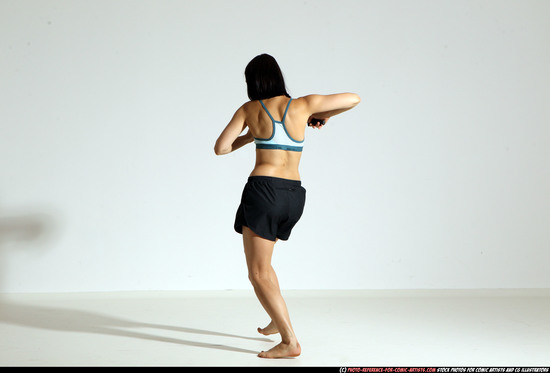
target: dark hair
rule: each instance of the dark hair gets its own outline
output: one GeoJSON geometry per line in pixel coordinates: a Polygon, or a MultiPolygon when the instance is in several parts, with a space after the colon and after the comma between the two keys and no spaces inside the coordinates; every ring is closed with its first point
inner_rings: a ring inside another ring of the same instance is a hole
{"type": "Polygon", "coordinates": [[[289,97],[291,96],[287,93],[283,75],[279,65],[273,57],[267,54],[261,54],[251,60],[246,67],[245,71],[245,75],[247,86],[248,97],[252,100],[258,100],[265,99],[282,95],[289,97]]]}

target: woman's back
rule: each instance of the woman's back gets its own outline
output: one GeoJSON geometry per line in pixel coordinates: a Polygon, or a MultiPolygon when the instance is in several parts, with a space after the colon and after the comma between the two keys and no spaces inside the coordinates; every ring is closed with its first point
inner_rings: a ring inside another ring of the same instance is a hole
{"type": "Polygon", "coordinates": [[[251,101],[245,104],[243,108],[245,112],[245,121],[252,135],[256,140],[256,164],[250,176],[264,175],[294,180],[300,180],[299,170],[298,170],[307,122],[309,116],[306,112],[303,98],[291,99],[285,96],[278,96],[260,101],[251,101]],[[274,141],[275,134],[277,139],[286,139],[287,146],[271,145],[274,141]]]}

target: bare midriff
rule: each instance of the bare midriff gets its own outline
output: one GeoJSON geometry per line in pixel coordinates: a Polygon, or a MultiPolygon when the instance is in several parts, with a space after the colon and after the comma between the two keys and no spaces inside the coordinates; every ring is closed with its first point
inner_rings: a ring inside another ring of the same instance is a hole
{"type": "Polygon", "coordinates": [[[256,164],[250,176],[268,176],[282,178],[292,180],[300,180],[299,168],[299,164],[301,156],[301,152],[273,149],[256,149],[256,164]]]}

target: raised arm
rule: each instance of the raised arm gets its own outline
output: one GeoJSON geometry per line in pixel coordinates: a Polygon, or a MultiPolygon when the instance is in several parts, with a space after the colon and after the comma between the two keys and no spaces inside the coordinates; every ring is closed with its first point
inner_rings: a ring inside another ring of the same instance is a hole
{"type": "Polygon", "coordinates": [[[304,97],[312,117],[321,119],[325,119],[349,110],[353,108],[360,103],[361,99],[357,94],[351,93],[340,93],[342,94],[322,95],[309,95],[304,97]]]}

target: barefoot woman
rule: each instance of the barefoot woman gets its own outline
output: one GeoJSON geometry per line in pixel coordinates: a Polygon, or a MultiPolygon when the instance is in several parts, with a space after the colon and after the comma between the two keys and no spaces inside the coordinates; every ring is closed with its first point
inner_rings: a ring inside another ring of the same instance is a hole
{"type": "Polygon", "coordinates": [[[237,211],[234,227],[237,232],[242,234],[249,278],[260,302],[271,318],[269,325],[264,329],[258,328],[259,332],[266,335],[280,333],[282,342],[266,352],[261,352],[258,356],[268,358],[298,356],[301,352],[301,347],[293,330],[286,305],[281,294],[277,278],[270,261],[277,239],[287,240],[294,226],[301,216],[304,208],[306,190],[302,187],[298,170],[304,141],[305,129],[308,124],[319,129],[323,125],[315,119],[327,121],[330,117],[351,109],[360,102],[359,96],[352,93],[328,95],[310,95],[293,99],[288,95],[281,70],[273,57],[263,54],[251,60],[244,71],[250,100],[241,106],[216,141],[214,150],[217,155],[227,154],[251,142],[256,143],[256,163],[244,188],[240,205],[237,211]],[[246,134],[240,134],[248,127],[246,134]]]}

